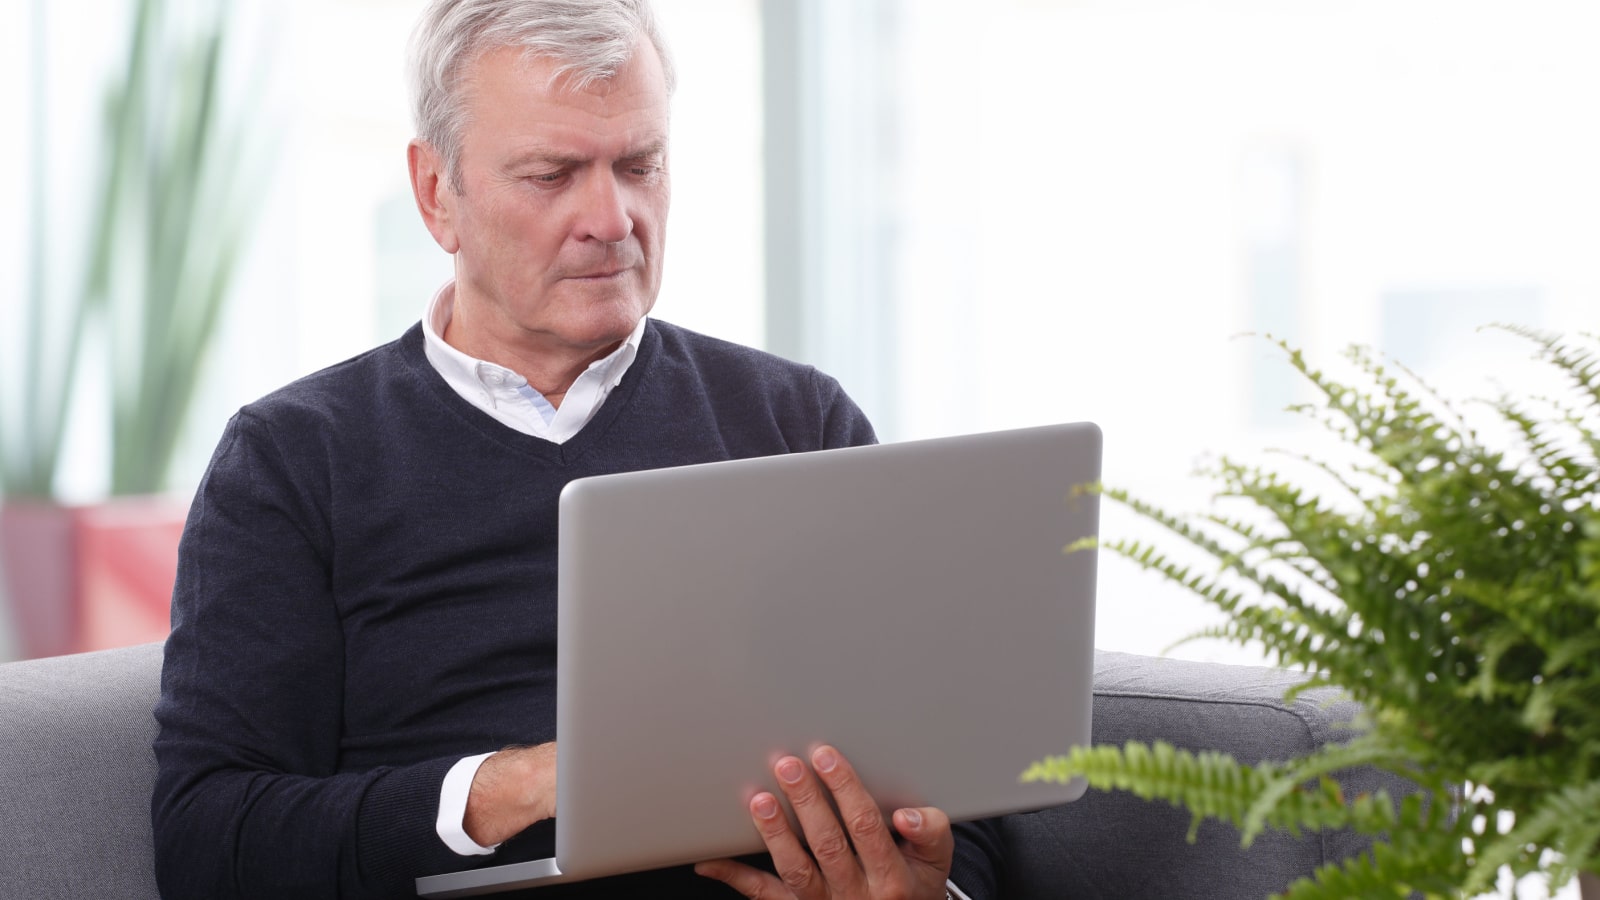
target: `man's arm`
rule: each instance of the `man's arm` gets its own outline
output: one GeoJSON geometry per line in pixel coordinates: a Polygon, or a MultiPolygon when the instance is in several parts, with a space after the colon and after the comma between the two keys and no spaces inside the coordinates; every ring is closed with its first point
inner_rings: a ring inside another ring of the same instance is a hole
{"type": "Polygon", "coordinates": [[[485,760],[476,773],[468,799],[463,824],[466,834],[479,845],[486,847],[497,845],[521,832],[534,823],[555,816],[556,778],[556,743],[552,742],[532,747],[511,748],[496,753],[485,760]]]}
{"type": "Polygon", "coordinates": [[[816,392],[818,407],[822,415],[820,430],[823,438],[822,447],[829,449],[874,444],[878,442],[875,431],[868,418],[847,394],[835,379],[819,371],[812,370],[813,388],[816,392]]]}
{"type": "Polygon", "coordinates": [[[404,890],[415,876],[461,865],[434,833],[433,818],[449,758],[357,773],[340,773],[345,641],[332,596],[331,547],[326,473],[286,462],[267,427],[246,412],[231,421],[196,497],[183,540],[174,603],[174,629],[167,643],[155,749],[159,768],[153,806],[158,882],[167,900],[189,897],[360,897],[404,890]]]}

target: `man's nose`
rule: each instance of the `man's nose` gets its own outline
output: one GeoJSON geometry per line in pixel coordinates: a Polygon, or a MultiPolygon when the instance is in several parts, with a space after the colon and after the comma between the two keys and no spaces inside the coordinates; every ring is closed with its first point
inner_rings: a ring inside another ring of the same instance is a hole
{"type": "Polygon", "coordinates": [[[633,223],[626,207],[625,193],[614,173],[608,171],[595,174],[588,182],[579,221],[580,237],[593,239],[606,243],[617,243],[626,239],[631,233],[633,223]]]}

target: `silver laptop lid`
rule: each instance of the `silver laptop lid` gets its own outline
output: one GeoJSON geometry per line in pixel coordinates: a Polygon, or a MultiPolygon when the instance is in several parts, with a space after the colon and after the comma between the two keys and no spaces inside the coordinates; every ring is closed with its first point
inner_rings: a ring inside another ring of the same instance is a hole
{"type": "Polygon", "coordinates": [[[910,805],[937,805],[958,820],[1039,808],[1076,799],[1084,787],[1020,784],[1017,777],[1031,761],[1090,741],[1095,554],[1062,554],[1063,545],[1097,531],[1098,499],[1073,495],[1073,487],[1100,479],[1101,434],[1084,423],[622,474],[574,481],[560,498],[557,865],[569,879],[612,874],[761,850],[746,804],[757,790],[779,791],[769,772],[777,757],[832,742],[848,757],[887,810],[910,805]]]}

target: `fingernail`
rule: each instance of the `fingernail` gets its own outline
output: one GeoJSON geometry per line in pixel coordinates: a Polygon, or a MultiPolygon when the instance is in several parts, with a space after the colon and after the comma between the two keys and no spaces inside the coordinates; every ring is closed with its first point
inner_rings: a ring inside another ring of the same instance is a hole
{"type": "Polygon", "coordinates": [[[912,830],[916,830],[921,828],[923,823],[923,817],[916,809],[907,809],[903,811],[903,817],[907,826],[912,830]]]}
{"type": "Polygon", "coordinates": [[[786,783],[791,784],[797,783],[803,775],[803,766],[798,760],[791,757],[781,761],[777,767],[777,773],[780,779],[786,783]]]}
{"type": "Polygon", "coordinates": [[[778,806],[774,797],[769,794],[761,794],[754,798],[752,805],[755,814],[763,819],[771,819],[778,813],[778,806]]]}
{"type": "Polygon", "coordinates": [[[830,748],[823,747],[816,752],[813,757],[813,763],[818,771],[824,773],[831,772],[839,764],[837,754],[830,748]]]}

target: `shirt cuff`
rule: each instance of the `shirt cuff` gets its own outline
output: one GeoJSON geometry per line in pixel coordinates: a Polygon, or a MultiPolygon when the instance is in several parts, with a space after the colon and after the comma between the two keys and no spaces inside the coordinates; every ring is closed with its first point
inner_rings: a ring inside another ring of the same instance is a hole
{"type": "Polygon", "coordinates": [[[460,759],[447,773],[441,786],[438,816],[436,822],[436,832],[445,845],[456,854],[464,856],[480,856],[494,853],[499,844],[484,848],[471,839],[464,830],[464,820],[472,783],[480,766],[493,752],[460,759]]]}

